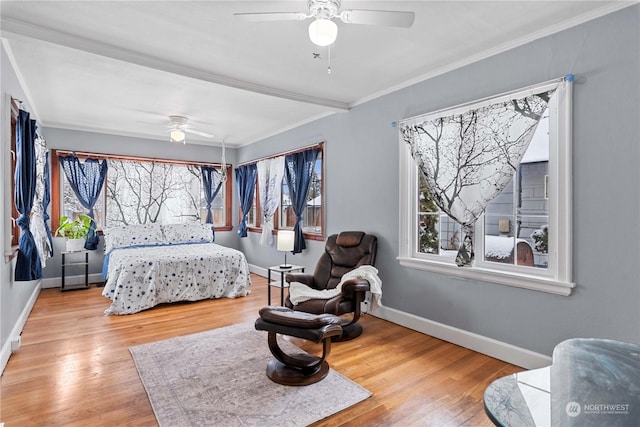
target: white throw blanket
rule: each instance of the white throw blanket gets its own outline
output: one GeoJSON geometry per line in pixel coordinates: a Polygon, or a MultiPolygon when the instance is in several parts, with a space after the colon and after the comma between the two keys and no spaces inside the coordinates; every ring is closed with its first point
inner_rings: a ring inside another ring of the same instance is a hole
{"type": "Polygon", "coordinates": [[[289,290],[290,298],[291,302],[295,305],[311,299],[329,299],[341,294],[341,288],[343,283],[351,279],[360,278],[367,280],[370,285],[370,291],[372,295],[372,308],[375,308],[379,303],[382,293],[382,282],[378,275],[378,271],[375,267],[368,265],[364,265],[353,270],[343,275],[340,282],[335,289],[320,290],[316,290],[298,282],[291,282],[289,290]]]}

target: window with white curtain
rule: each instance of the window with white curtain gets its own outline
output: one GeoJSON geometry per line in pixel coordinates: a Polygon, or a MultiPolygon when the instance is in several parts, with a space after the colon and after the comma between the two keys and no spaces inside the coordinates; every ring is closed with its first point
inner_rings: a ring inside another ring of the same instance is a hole
{"type": "MultiPolygon", "coordinates": [[[[571,77],[558,81],[557,88],[549,100],[522,159],[512,172],[505,187],[497,195],[493,195],[472,226],[474,257],[469,266],[461,267],[456,266],[456,259],[464,234],[463,227],[438,207],[423,174],[414,158],[416,147],[412,148],[405,138],[400,137],[400,238],[399,263],[404,266],[569,296],[573,287],[571,272],[572,255],[571,240],[571,77]]],[[[407,119],[411,125],[438,117],[451,117],[498,103],[513,102],[509,100],[548,89],[550,82],[545,83],[416,118],[407,119]]]]}

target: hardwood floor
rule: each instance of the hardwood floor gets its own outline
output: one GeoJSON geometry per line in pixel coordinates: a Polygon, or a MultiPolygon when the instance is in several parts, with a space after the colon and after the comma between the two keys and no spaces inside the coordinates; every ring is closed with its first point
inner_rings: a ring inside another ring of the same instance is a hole
{"type": "MultiPolygon", "coordinates": [[[[258,310],[267,302],[266,279],[252,274],[252,294],[247,297],[165,305],[133,315],[104,316],[103,311],[108,305],[99,288],[62,293],[57,289],[46,289],[42,291],[24,328],[21,347],[11,357],[1,379],[0,400],[0,420],[6,427],[33,426],[157,426],[156,420],[128,349],[131,346],[254,320],[258,310]]],[[[363,335],[353,341],[334,344],[328,360],[332,368],[371,391],[372,397],[316,424],[322,426],[365,425],[370,426],[491,426],[483,410],[482,398],[485,387],[497,378],[523,369],[371,316],[362,317],[363,335]]],[[[296,344],[311,352],[317,352],[316,345],[296,340],[296,344]]]]}

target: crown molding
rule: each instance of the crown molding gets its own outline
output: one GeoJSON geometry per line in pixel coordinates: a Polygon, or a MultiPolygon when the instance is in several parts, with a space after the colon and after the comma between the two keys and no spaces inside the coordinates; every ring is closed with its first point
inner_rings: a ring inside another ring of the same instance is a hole
{"type": "Polygon", "coordinates": [[[351,109],[356,106],[430,79],[454,70],[461,68],[534,41],[543,38],[609,14],[640,3],[638,0],[630,1],[614,1],[601,7],[573,17],[564,21],[527,35],[510,41],[470,56],[462,60],[454,62],[386,89],[385,90],[360,99],[350,104],[351,109]]]}

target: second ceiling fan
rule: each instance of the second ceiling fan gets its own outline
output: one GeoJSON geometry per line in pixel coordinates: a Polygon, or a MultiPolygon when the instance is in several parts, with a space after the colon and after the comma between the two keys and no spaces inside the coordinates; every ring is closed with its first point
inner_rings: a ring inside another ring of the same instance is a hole
{"type": "Polygon", "coordinates": [[[196,134],[208,138],[213,138],[215,135],[196,129],[187,123],[188,119],[184,116],[172,115],[169,118],[170,122],[168,126],[169,131],[170,141],[176,143],[186,143],[186,133],[196,134]]]}
{"type": "Polygon", "coordinates": [[[318,46],[328,46],[334,43],[337,37],[338,28],[333,19],[337,18],[348,24],[358,24],[403,27],[409,27],[413,24],[415,17],[415,12],[399,11],[365,10],[347,10],[339,11],[341,4],[341,0],[307,0],[308,12],[269,12],[247,13],[235,13],[234,16],[251,21],[273,21],[296,20],[301,21],[311,18],[315,19],[309,26],[309,36],[311,41],[318,46]]]}

